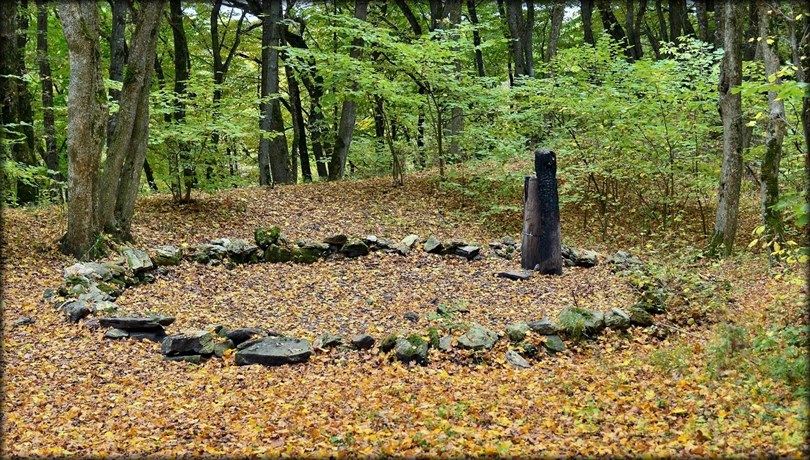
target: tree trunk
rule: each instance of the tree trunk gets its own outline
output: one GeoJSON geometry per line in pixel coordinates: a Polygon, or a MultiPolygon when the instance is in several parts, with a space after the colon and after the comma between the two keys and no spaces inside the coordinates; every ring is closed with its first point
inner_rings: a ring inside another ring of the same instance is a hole
{"type": "MultiPolygon", "coordinates": [[[[743,44],[743,60],[750,61],[758,58],[759,41],[757,39],[759,35],[759,26],[758,9],[756,3],[757,0],[748,0],[748,11],[749,17],[748,26],[745,32],[745,38],[743,44]]],[[[741,6],[744,12],[745,6],[741,6]]]]}
{"type": "Polygon", "coordinates": [[[710,43],[709,28],[707,9],[707,0],[696,0],[695,3],[698,27],[698,37],[702,42],[710,43]]]}
{"type": "MultiPolygon", "coordinates": [[[[659,24],[660,38],[660,42],[669,42],[670,40],[667,34],[667,23],[664,16],[662,6],[662,0],[656,0],[655,6],[656,8],[656,13],[658,20],[659,24]]],[[[674,37],[672,39],[674,42],[674,37]]]]}
{"type": "Polygon", "coordinates": [[[592,16],[594,3],[594,0],[580,0],[580,11],[582,19],[584,42],[595,46],[595,40],[593,35],[592,20],[592,16]]]}
{"type": "Polygon", "coordinates": [[[629,61],[633,61],[633,52],[628,43],[627,37],[624,30],[612,10],[611,3],[607,0],[597,0],[596,3],[604,28],[610,36],[620,47],[629,61]]]}
{"type": "Polygon", "coordinates": [[[525,60],[526,54],[524,47],[525,32],[524,31],[525,27],[523,15],[523,2],[514,0],[506,2],[506,17],[511,39],[510,46],[512,53],[514,65],[514,78],[528,76],[528,68],[525,60]]]}
{"type": "MultiPolygon", "coordinates": [[[[17,107],[19,121],[23,124],[20,128],[21,132],[24,136],[24,144],[20,144],[20,150],[19,161],[29,165],[34,165],[38,164],[35,154],[34,125],[32,103],[32,96],[28,88],[28,84],[25,79],[21,78],[17,80],[17,107]]],[[[17,47],[18,58],[16,75],[23,77],[28,73],[25,63],[25,52],[28,40],[27,37],[29,25],[28,16],[28,0],[20,0],[20,7],[17,11],[18,16],[17,47]]],[[[34,194],[32,201],[37,198],[34,194]]]]}
{"type": "MultiPolygon", "coordinates": [[[[110,57],[109,78],[114,81],[123,82],[123,70],[127,59],[126,52],[126,28],[127,14],[129,7],[127,0],[111,0],[112,6],[111,10],[112,18],[112,28],[109,41],[110,51],[110,57]]],[[[111,142],[111,138],[115,130],[118,114],[116,113],[111,113],[108,125],[107,136],[107,147],[111,142]]],[[[117,102],[120,100],[120,90],[111,88],[110,87],[109,92],[111,99],[117,102]]]]}
{"type": "Polygon", "coordinates": [[[151,88],[159,23],[166,1],[144,2],[141,7],[131,42],[130,52],[126,65],[126,75],[120,95],[120,101],[115,130],[111,136],[101,181],[100,207],[101,211],[100,219],[104,230],[122,239],[130,239],[129,223],[131,219],[129,207],[118,201],[126,200],[133,191],[125,189],[133,186],[135,196],[139,188],[139,181],[132,184],[125,174],[127,168],[133,169],[126,174],[140,178],[140,172],[143,166],[144,158],[136,158],[141,152],[145,155],[148,136],[149,110],[149,96],[151,88]]]}
{"type": "MultiPolygon", "coordinates": [[[[37,57],[41,86],[41,91],[45,145],[41,152],[42,157],[49,170],[59,173],[59,164],[56,141],[54,117],[54,95],[51,68],[48,53],[48,6],[45,0],[37,0],[37,57]]],[[[61,180],[61,173],[55,177],[61,180]]]]}
{"type": "Polygon", "coordinates": [[[551,29],[549,35],[547,50],[545,58],[545,62],[550,62],[557,54],[559,38],[560,38],[561,28],[564,17],[565,9],[565,0],[555,0],[552,10],[551,19],[551,29]]]}
{"type": "MultiPolygon", "coordinates": [[[[337,133],[337,137],[329,166],[329,180],[338,180],[343,178],[348,154],[353,135],[356,115],[356,108],[355,101],[348,97],[343,103],[337,133]]],[[[354,15],[356,19],[366,21],[368,5],[368,0],[356,0],[354,15]]],[[[355,38],[352,42],[352,49],[349,54],[352,59],[358,59],[362,56],[363,38],[355,38]]]]}
{"type": "Polygon", "coordinates": [[[292,121],[294,130],[294,140],[293,144],[296,146],[300,160],[302,174],[304,182],[312,182],[312,174],[307,144],[307,140],[306,125],[304,119],[299,85],[294,70],[291,66],[287,65],[285,69],[287,79],[292,121]]]}
{"type": "Polygon", "coordinates": [[[475,64],[478,77],[485,77],[485,72],[482,51],[480,47],[482,43],[480,33],[477,27],[479,24],[476,7],[476,0],[467,0],[466,2],[467,10],[471,23],[474,27],[473,32],[473,43],[475,47],[475,64]]]}
{"type": "MultiPolygon", "coordinates": [[[[775,207],[779,200],[779,175],[783,141],[786,133],[786,124],[784,103],[778,96],[778,91],[768,91],[769,114],[764,153],[761,165],[761,210],[769,252],[774,251],[772,242],[783,243],[783,225],[781,212],[775,207]]],[[[781,79],[778,74],[780,67],[780,60],[775,50],[776,46],[772,47],[768,42],[771,36],[776,36],[779,32],[771,29],[771,21],[769,15],[770,5],[764,0],[757,0],[759,23],[760,44],[766,77],[771,84],[781,85],[781,79]]]]}
{"type": "MultiPolygon", "coordinates": [[[[461,153],[459,140],[458,138],[461,134],[463,130],[463,109],[457,105],[451,108],[450,131],[450,145],[449,152],[453,159],[457,161],[465,161],[466,157],[461,153]]],[[[452,28],[457,28],[460,22],[461,16],[461,4],[460,0],[445,0],[444,13],[448,19],[452,28]]],[[[455,60],[454,65],[457,78],[461,81],[461,76],[462,66],[460,60],[455,60]]],[[[454,41],[458,41],[458,34],[453,32],[452,37],[454,41]]],[[[531,41],[530,33],[527,40],[531,41]]],[[[530,63],[528,55],[526,61],[530,63]]],[[[454,50],[459,50],[455,46],[454,50]]],[[[533,65],[531,71],[533,73],[533,65]]]]}
{"type": "Polygon", "coordinates": [[[65,0],[59,2],[59,14],[68,48],[70,66],[70,82],[68,92],[68,114],[67,137],[68,163],[68,219],[67,230],[61,241],[61,252],[80,258],[96,255],[89,253],[97,241],[100,232],[99,193],[99,169],[108,118],[105,88],[102,76],[102,67],[99,37],[99,20],[97,6],[94,2],[79,2],[65,0]]]}
{"type": "Polygon", "coordinates": [[[630,42],[633,47],[634,57],[637,61],[643,57],[643,49],[641,41],[642,26],[647,7],[647,0],[640,0],[639,4],[639,8],[636,13],[635,22],[632,26],[632,33],[630,33],[630,42]]]}
{"type": "Polygon", "coordinates": [[[285,132],[279,100],[279,64],[278,51],[276,47],[280,46],[280,37],[279,22],[282,18],[282,9],[281,0],[263,0],[262,4],[264,16],[262,20],[262,62],[261,95],[262,101],[260,105],[261,113],[260,127],[261,131],[259,149],[260,185],[287,184],[290,180],[291,173],[285,132]]]}
{"type": "MultiPolygon", "coordinates": [[[[169,20],[173,35],[175,80],[174,85],[174,92],[177,99],[174,112],[174,120],[178,123],[185,123],[185,100],[187,89],[187,83],[190,77],[191,65],[187,39],[185,33],[183,21],[184,15],[181,0],[171,0],[169,20]]],[[[178,171],[182,170],[182,187],[180,181],[180,176],[177,177],[175,199],[185,202],[190,201],[190,196],[194,183],[194,169],[193,160],[190,154],[188,142],[180,141],[178,147],[180,164],[176,166],[178,171]],[[185,196],[183,196],[183,188],[185,188],[185,196]]]]}
{"type": "Polygon", "coordinates": [[[561,239],[558,194],[556,176],[556,157],[553,152],[539,148],[535,153],[535,163],[536,177],[526,176],[524,183],[524,219],[521,248],[521,265],[524,269],[537,270],[546,275],[551,274],[558,275],[562,274],[561,239]]]}
{"type": "Polygon", "coordinates": [[[709,243],[707,252],[713,256],[728,256],[732,254],[737,228],[740,191],[742,171],[742,120],[741,95],[731,91],[742,84],[742,14],[744,10],[736,0],[725,0],[717,4],[722,15],[724,55],[722,62],[719,90],[720,97],[719,104],[724,136],[723,155],[714,233],[709,243]]]}
{"type": "MultiPolygon", "coordinates": [[[[805,166],[805,209],[810,210],[810,180],[810,93],[805,91],[802,102],[801,121],[805,144],[805,166]]],[[[801,25],[802,35],[803,38],[799,46],[801,58],[800,67],[805,78],[803,81],[807,82],[807,75],[810,75],[810,36],[806,33],[810,32],[810,3],[806,0],[802,3],[804,7],[802,22],[796,25],[801,25]]],[[[805,232],[805,245],[810,246],[810,223],[804,226],[805,232]]],[[[807,272],[807,281],[810,282],[810,263],[808,263],[807,272]]]]}

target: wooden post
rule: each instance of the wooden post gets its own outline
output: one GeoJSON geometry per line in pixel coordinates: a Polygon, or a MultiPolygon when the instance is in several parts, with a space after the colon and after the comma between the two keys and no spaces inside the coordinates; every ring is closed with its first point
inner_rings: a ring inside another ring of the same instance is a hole
{"type": "Polygon", "coordinates": [[[556,157],[554,152],[544,149],[537,149],[535,153],[535,168],[536,176],[526,176],[524,182],[524,221],[521,246],[521,266],[525,269],[539,271],[543,274],[562,275],[562,267],[559,207],[556,174],[556,157]]]}

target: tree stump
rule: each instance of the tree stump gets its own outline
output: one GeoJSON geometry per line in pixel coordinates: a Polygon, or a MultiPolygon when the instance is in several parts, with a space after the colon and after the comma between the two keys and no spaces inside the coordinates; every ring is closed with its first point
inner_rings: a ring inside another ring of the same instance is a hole
{"type": "Polygon", "coordinates": [[[535,153],[535,168],[536,176],[526,176],[524,182],[524,221],[521,246],[521,266],[525,269],[538,271],[544,274],[562,275],[562,267],[559,206],[556,176],[556,155],[551,151],[544,149],[537,149],[535,153]]]}

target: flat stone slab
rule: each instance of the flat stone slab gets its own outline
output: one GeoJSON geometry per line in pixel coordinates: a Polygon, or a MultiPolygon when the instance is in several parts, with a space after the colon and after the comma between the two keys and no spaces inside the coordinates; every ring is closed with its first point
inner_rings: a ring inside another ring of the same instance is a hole
{"type": "Polygon", "coordinates": [[[307,340],[302,339],[275,337],[268,337],[236,352],[235,357],[235,363],[238,365],[260,364],[268,366],[298,363],[307,361],[313,352],[311,345],[307,340]]]}
{"type": "Polygon", "coordinates": [[[511,280],[524,280],[522,281],[528,280],[532,278],[532,273],[527,271],[503,271],[496,274],[497,277],[504,278],[511,280]]]}
{"type": "Polygon", "coordinates": [[[155,316],[141,317],[128,316],[124,317],[105,317],[99,318],[99,323],[101,327],[111,327],[128,331],[146,331],[160,328],[171,325],[176,319],[170,316],[154,315],[155,316]]]}
{"type": "Polygon", "coordinates": [[[212,341],[212,336],[210,332],[202,330],[189,330],[181,332],[181,334],[169,336],[165,338],[161,345],[161,354],[173,356],[178,355],[205,354],[210,354],[214,352],[212,341]]]}

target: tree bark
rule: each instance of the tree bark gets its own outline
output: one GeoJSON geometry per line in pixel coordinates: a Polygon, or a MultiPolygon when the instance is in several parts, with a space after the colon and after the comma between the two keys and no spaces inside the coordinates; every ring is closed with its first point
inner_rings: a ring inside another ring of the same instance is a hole
{"type": "Polygon", "coordinates": [[[304,182],[312,182],[312,174],[309,155],[308,151],[306,125],[304,119],[299,85],[294,70],[291,66],[287,65],[285,71],[287,79],[292,121],[294,130],[294,138],[293,145],[296,146],[300,160],[301,171],[304,182]]]}
{"type": "Polygon", "coordinates": [[[633,52],[628,43],[627,37],[624,30],[613,12],[609,0],[597,0],[596,4],[599,11],[603,26],[612,39],[618,44],[629,61],[633,61],[633,52]]]}
{"type": "Polygon", "coordinates": [[[529,70],[525,60],[526,54],[524,47],[525,45],[524,41],[526,36],[524,31],[525,27],[525,22],[523,16],[522,1],[511,0],[506,2],[506,17],[511,39],[510,42],[514,65],[514,78],[528,76],[529,70]]]}
{"type": "Polygon", "coordinates": [[[105,87],[103,82],[97,5],[93,2],[79,2],[64,0],[59,2],[59,14],[68,47],[70,67],[70,80],[68,92],[68,114],[67,137],[68,163],[68,219],[67,230],[61,241],[61,252],[81,258],[95,254],[88,254],[96,243],[100,232],[99,193],[99,169],[102,150],[104,146],[108,115],[105,87]]]}
{"type": "MultiPolygon", "coordinates": [[[[759,35],[759,20],[758,15],[757,0],[748,0],[748,26],[745,31],[745,38],[743,44],[743,60],[749,61],[758,59],[759,42],[757,39],[759,35]]],[[[740,7],[744,9],[746,7],[740,7]]]]}
{"type": "MultiPolygon", "coordinates": [[[[114,81],[123,82],[123,70],[127,59],[126,52],[126,24],[129,5],[127,0],[111,0],[112,27],[109,41],[110,51],[109,79],[114,81]]],[[[114,133],[118,115],[117,113],[111,113],[108,125],[107,136],[107,146],[109,147],[113,133],[114,133]]],[[[120,100],[120,89],[109,88],[110,98],[116,102],[120,100]]]]}
{"type": "Polygon", "coordinates": [[[723,155],[714,233],[709,243],[707,252],[713,256],[728,256],[732,254],[737,230],[739,201],[742,171],[742,118],[741,95],[731,91],[742,84],[742,13],[744,9],[736,0],[725,0],[717,4],[722,15],[724,55],[722,62],[719,90],[719,105],[723,128],[723,155]]]}
{"type": "MultiPolygon", "coordinates": [[[[19,120],[23,124],[20,128],[21,132],[24,136],[25,143],[20,145],[20,155],[18,160],[29,165],[37,165],[35,153],[34,127],[32,103],[32,96],[28,88],[28,84],[25,79],[21,78],[17,80],[17,108],[19,120]]],[[[16,75],[22,77],[27,75],[28,71],[25,64],[25,51],[28,41],[27,37],[29,25],[28,16],[28,0],[20,0],[20,6],[17,11],[18,19],[17,42],[17,48],[18,58],[16,75]]],[[[31,197],[35,200],[36,196],[31,197]]]]}
{"type": "Polygon", "coordinates": [[[165,5],[165,1],[144,2],[139,12],[126,65],[126,72],[120,96],[119,109],[114,131],[110,137],[110,142],[101,179],[101,192],[100,197],[101,223],[105,231],[123,239],[130,239],[130,224],[131,220],[130,207],[121,201],[128,199],[133,192],[127,187],[134,187],[135,196],[139,188],[139,182],[131,183],[131,177],[139,178],[145,156],[139,159],[141,152],[145,155],[148,138],[149,110],[149,96],[151,88],[159,23],[165,5]]]}
{"type": "Polygon", "coordinates": [[[647,0],[640,0],[638,10],[635,14],[635,22],[631,26],[632,33],[630,33],[630,42],[633,47],[634,57],[637,61],[643,57],[643,49],[641,41],[642,26],[647,7],[647,0]]]}
{"type": "Polygon", "coordinates": [[[551,31],[550,29],[545,61],[550,62],[557,54],[559,40],[561,32],[561,28],[564,17],[565,9],[565,0],[555,0],[552,8],[551,19],[551,31]]]}
{"type": "Polygon", "coordinates": [[[524,269],[537,270],[544,274],[551,274],[558,275],[562,274],[561,239],[558,196],[556,176],[556,155],[552,152],[541,148],[534,152],[536,177],[526,176],[524,183],[524,219],[521,249],[521,265],[524,269]]]}
{"type": "Polygon", "coordinates": [[[595,46],[595,40],[593,35],[592,20],[592,16],[594,3],[594,0],[580,0],[580,11],[582,19],[584,42],[595,46]]]}
{"type": "MultiPolygon", "coordinates": [[[[761,165],[761,212],[765,230],[769,253],[773,252],[773,242],[781,244],[783,240],[783,225],[781,212],[775,207],[779,200],[779,175],[783,141],[786,133],[786,126],[785,109],[783,101],[778,98],[778,92],[771,90],[768,94],[769,115],[765,143],[765,150],[761,165]]],[[[766,77],[772,85],[781,85],[782,81],[778,74],[780,66],[780,60],[773,47],[768,42],[772,36],[777,36],[777,30],[772,30],[769,12],[770,7],[765,0],[757,0],[756,5],[758,9],[760,44],[766,77]]]]}
{"type": "MultiPolygon", "coordinates": [[[[459,138],[463,130],[463,109],[457,105],[451,108],[450,131],[450,144],[449,153],[456,161],[460,160],[465,162],[466,158],[461,154],[459,138]]],[[[461,0],[445,0],[444,13],[449,20],[450,26],[454,29],[458,27],[461,17],[461,0]]],[[[458,79],[461,80],[461,74],[462,68],[461,63],[458,59],[454,61],[455,72],[458,79]]],[[[458,41],[458,34],[453,32],[452,37],[454,41],[458,41]]],[[[454,50],[458,50],[458,46],[454,46],[454,50]]],[[[527,40],[531,41],[530,33],[527,40]]],[[[530,62],[529,57],[527,57],[527,62],[530,62]]]]}
{"type": "MultiPolygon", "coordinates": [[[[187,83],[190,77],[191,64],[189,50],[183,22],[184,15],[181,0],[171,0],[169,20],[173,35],[175,80],[174,85],[175,100],[174,120],[178,123],[185,123],[185,99],[187,91],[187,83]]],[[[178,146],[179,154],[179,163],[176,168],[178,172],[182,169],[182,187],[179,175],[177,179],[175,197],[178,201],[189,202],[191,191],[194,185],[194,167],[187,142],[180,141],[178,146]],[[183,196],[183,188],[185,188],[185,196],[183,196]]]]}
{"type": "Polygon", "coordinates": [[[698,38],[702,41],[707,43],[711,43],[710,39],[709,30],[709,26],[707,8],[707,0],[696,0],[695,3],[698,27],[698,38]]]}
{"type": "Polygon", "coordinates": [[[279,22],[282,17],[282,9],[281,0],[263,0],[262,4],[264,16],[262,20],[262,62],[261,97],[263,101],[260,105],[261,113],[260,127],[261,131],[259,149],[260,185],[287,184],[290,180],[291,173],[286,138],[280,105],[278,98],[279,88],[279,64],[278,51],[276,47],[280,46],[280,30],[279,22]]]}
{"type": "Polygon", "coordinates": [[[474,56],[475,54],[475,63],[477,75],[480,77],[485,77],[485,72],[482,51],[480,47],[482,43],[480,33],[477,27],[479,24],[479,19],[477,15],[476,0],[467,0],[466,5],[471,24],[474,26],[473,33],[473,43],[475,47],[474,56]]]}
{"type": "MultiPolygon", "coordinates": [[[[40,76],[43,119],[43,125],[45,144],[40,154],[49,170],[59,173],[59,163],[57,151],[54,117],[54,96],[51,67],[48,52],[48,25],[49,7],[45,0],[37,0],[37,58],[40,76]]],[[[61,180],[61,172],[55,177],[61,180]]]]}
{"type": "MultiPolygon", "coordinates": [[[[356,105],[354,100],[347,98],[343,103],[337,133],[337,137],[329,166],[329,180],[338,180],[343,178],[349,149],[352,140],[356,116],[356,105]]],[[[354,18],[365,21],[367,16],[368,0],[356,0],[355,5],[354,18]]],[[[358,59],[362,56],[363,38],[355,38],[352,42],[352,49],[349,54],[352,59],[358,59]]]]}

